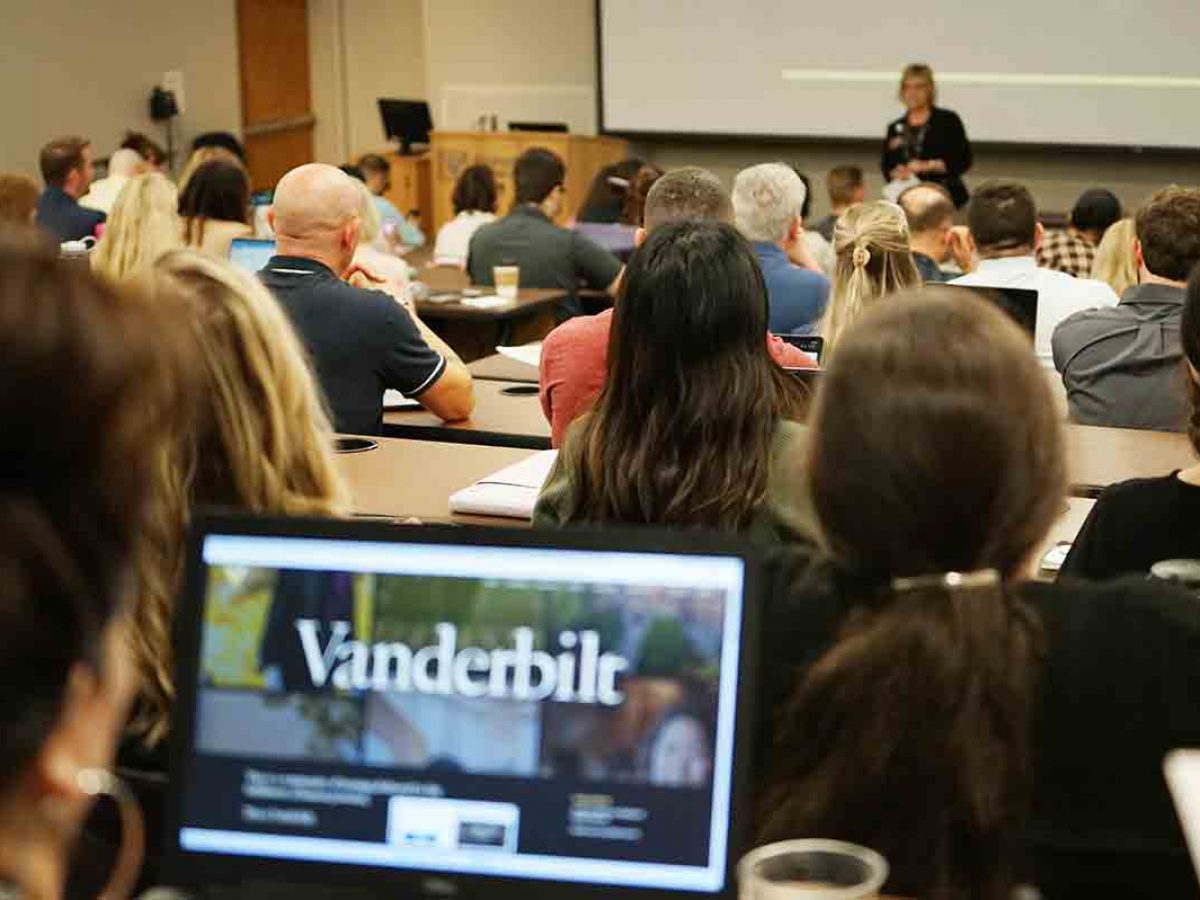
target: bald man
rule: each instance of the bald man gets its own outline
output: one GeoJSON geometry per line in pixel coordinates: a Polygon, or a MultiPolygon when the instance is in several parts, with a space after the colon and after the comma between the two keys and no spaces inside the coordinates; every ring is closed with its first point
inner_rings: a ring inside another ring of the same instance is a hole
{"type": "Polygon", "coordinates": [[[382,428],[382,395],[387,388],[417,399],[429,410],[447,421],[468,418],[473,408],[471,376],[455,352],[422,323],[401,292],[373,272],[352,263],[360,232],[361,191],[350,177],[335,167],[312,163],[292,170],[279,181],[268,219],[276,235],[276,252],[259,275],[287,312],[308,349],[340,433],[379,434],[382,428]]]}
{"type": "Polygon", "coordinates": [[[939,267],[953,254],[964,271],[969,271],[971,264],[970,255],[955,234],[954,225],[955,207],[948,191],[938,184],[923,183],[905,190],[897,200],[907,218],[910,236],[910,245],[917,268],[924,282],[929,283],[945,282],[956,276],[945,272],[939,267]]]}

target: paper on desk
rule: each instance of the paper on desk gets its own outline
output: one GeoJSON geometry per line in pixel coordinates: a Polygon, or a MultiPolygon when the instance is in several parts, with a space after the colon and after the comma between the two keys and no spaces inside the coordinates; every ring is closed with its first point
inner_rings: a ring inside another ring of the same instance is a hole
{"type": "Polygon", "coordinates": [[[543,342],[539,341],[523,345],[515,346],[497,346],[497,351],[502,355],[516,361],[535,367],[539,367],[543,342]]]}
{"type": "Polygon", "coordinates": [[[498,471],[453,494],[449,500],[450,510],[455,513],[497,516],[528,520],[532,518],[537,497],[556,459],[557,450],[539,451],[523,460],[498,471]]]}
{"type": "Polygon", "coordinates": [[[464,297],[459,301],[462,305],[480,309],[491,309],[505,307],[516,302],[510,298],[503,298],[493,294],[474,297],[464,297]]]}
{"type": "Polygon", "coordinates": [[[418,400],[404,397],[400,392],[394,389],[389,389],[384,392],[383,399],[383,407],[387,410],[420,409],[421,405],[418,400]]]}

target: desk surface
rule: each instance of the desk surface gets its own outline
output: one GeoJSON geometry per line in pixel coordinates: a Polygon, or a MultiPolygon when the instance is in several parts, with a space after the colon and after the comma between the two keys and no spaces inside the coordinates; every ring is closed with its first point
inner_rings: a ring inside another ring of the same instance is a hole
{"type": "Polygon", "coordinates": [[[381,438],[375,438],[380,445],[375,449],[357,453],[337,454],[337,464],[352,493],[354,511],[361,515],[400,517],[415,517],[422,520],[500,526],[527,527],[528,523],[516,519],[450,514],[448,502],[450,495],[479,479],[528,456],[532,451],[521,449],[381,438]]]}
{"type": "MultiPolygon", "coordinates": [[[[524,288],[519,291],[517,299],[507,306],[490,309],[481,309],[456,302],[433,303],[428,301],[417,302],[418,313],[424,318],[437,319],[457,319],[498,320],[526,315],[552,307],[566,295],[561,289],[540,289],[524,288]]],[[[431,264],[432,248],[424,247],[411,251],[404,259],[418,271],[416,278],[428,285],[432,293],[458,293],[472,285],[466,271],[450,266],[435,266],[431,264]]]]}
{"type": "Polygon", "coordinates": [[[462,422],[446,423],[429,411],[423,409],[384,411],[384,433],[392,437],[542,449],[550,448],[550,426],[543,414],[534,384],[480,379],[474,383],[475,409],[471,418],[462,422]],[[525,393],[505,393],[513,390],[525,393]]]}
{"type": "Polygon", "coordinates": [[[1176,469],[1189,467],[1196,460],[1188,438],[1181,433],[1074,425],[1066,425],[1066,448],[1071,492],[1078,496],[1093,497],[1110,484],[1129,479],[1165,475],[1176,469]]]}
{"type": "Polygon", "coordinates": [[[474,361],[468,367],[474,379],[505,381],[536,384],[538,380],[538,371],[536,367],[518,361],[497,353],[474,361]]]}

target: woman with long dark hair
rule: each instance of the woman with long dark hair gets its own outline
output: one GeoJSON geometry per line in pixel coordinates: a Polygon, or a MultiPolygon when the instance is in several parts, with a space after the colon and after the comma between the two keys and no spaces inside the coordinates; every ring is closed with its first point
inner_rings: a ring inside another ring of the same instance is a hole
{"type": "Polygon", "coordinates": [[[535,513],[535,524],[598,523],[650,524],[746,531],[768,539],[807,539],[813,531],[803,479],[804,427],[788,419],[798,413],[799,394],[790,377],[773,361],[767,350],[767,290],[752,248],[731,225],[712,222],[682,222],[656,227],[629,260],[615,305],[605,384],[591,413],[578,420],[567,433],[555,471],[544,488],[535,513]]]}
{"type": "Polygon", "coordinates": [[[228,258],[232,241],[236,238],[252,236],[254,230],[249,223],[250,209],[250,186],[245,170],[232,162],[215,160],[202,164],[187,181],[179,198],[179,213],[183,221],[183,239],[186,246],[198,249],[220,258],[228,258]]]}
{"type": "Polygon", "coordinates": [[[986,302],[919,293],[871,309],[843,337],[817,399],[809,461],[813,500],[833,562],[807,577],[793,596],[765,611],[762,687],[767,726],[774,740],[760,807],[761,839],[813,836],[851,840],[883,852],[893,871],[887,893],[933,898],[1010,898],[1016,884],[1032,880],[1048,898],[1096,894],[1174,896],[1192,882],[1185,850],[1160,774],[1165,752],[1200,741],[1200,713],[1190,688],[1200,682],[1200,606],[1188,595],[1142,581],[1071,587],[1027,582],[1046,532],[1063,507],[1064,459],[1056,410],[1026,335],[986,302]]]}

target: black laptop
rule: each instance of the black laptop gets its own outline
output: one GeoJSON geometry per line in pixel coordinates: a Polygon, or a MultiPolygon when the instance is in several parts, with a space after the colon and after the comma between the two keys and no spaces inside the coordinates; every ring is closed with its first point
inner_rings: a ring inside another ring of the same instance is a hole
{"type": "Polygon", "coordinates": [[[1026,331],[1032,340],[1036,332],[1038,301],[1038,290],[1007,287],[987,287],[971,285],[937,284],[927,287],[940,291],[969,292],[994,304],[1004,311],[1026,331]]]}
{"type": "Polygon", "coordinates": [[[634,531],[572,533],[392,526],[381,523],[210,518],[199,522],[191,537],[186,588],[179,607],[178,680],[166,838],[167,883],[276,893],[282,885],[339,886],[395,896],[561,896],[734,897],[733,865],[745,847],[756,601],[759,572],[750,550],[723,539],[634,531]]]}

